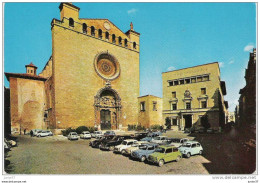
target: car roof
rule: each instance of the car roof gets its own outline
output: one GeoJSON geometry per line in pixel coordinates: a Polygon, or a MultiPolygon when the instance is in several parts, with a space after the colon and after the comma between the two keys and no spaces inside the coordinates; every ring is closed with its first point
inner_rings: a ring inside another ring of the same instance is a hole
{"type": "Polygon", "coordinates": [[[134,141],[138,141],[134,139],[127,139],[123,141],[129,142],[134,141]]]}
{"type": "Polygon", "coordinates": [[[190,141],[186,141],[185,144],[188,143],[200,143],[198,141],[188,140],[190,141]]]}
{"type": "Polygon", "coordinates": [[[159,137],[166,137],[167,139],[167,136],[156,136],[159,137]]]}
{"type": "Polygon", "coordinates": [[[171,148],[178,148],[172,145],[162,145],[158,147],[166,149],[171,148]]]}

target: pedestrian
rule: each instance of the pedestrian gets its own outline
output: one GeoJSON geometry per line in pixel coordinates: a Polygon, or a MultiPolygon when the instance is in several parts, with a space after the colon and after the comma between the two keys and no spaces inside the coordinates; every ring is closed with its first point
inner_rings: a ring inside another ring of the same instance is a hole
{"type": "Polygon", "coordinates": [[[33,131],[31,129],[30,134],[32,138],[33,136],[33,131]]]}
{"type": "Polygon", "coordinates": [[[24,135],[26,135],[26,129],[24,129],[24,135]]]}

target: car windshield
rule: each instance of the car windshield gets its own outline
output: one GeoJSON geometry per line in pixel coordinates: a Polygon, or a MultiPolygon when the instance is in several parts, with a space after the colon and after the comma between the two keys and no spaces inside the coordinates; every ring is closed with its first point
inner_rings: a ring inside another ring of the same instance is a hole
{"type": "Polygon", "coordinates": [[[147,148],[147,145],[141,145],[140,144],[139,149],[144,150],[148,149],[147,148]]]}
{"type": "Polygon", "coordinates": [[[184,144],[181,146],[186,147],[191,147],[191,144],[184,144]]]}
{"type": "Polygon", "coordinates": [[[172,139],[172,142],[175,143],[180,143],[180,139],[172,139]]]}
{"type": "Polygon", "coordinates": [[[73,133],[70,134],[72,135],[77,135],[77,133],[75,132],[73,133]]]}
{"type": "Polygon", "coordinates": [[[125,141],[122,142],[123,145],[127,145],[127,142],[125,141]]]}
{"type": "Polygon", "coordinates": [[[96,134],[101,134],[101,132],[96,132],[96,134]]]}
{"type": "Polygon", "coordinates": [[[156,147],[155,152],[164,153],[165,151],[165,149],[163,148],[157,148],[156,147]]]}

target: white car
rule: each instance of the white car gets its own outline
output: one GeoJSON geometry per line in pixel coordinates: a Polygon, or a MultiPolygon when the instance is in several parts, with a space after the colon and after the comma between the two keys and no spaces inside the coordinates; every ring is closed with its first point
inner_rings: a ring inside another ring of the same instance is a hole
{"type": "Polygon", "coordinates": [[[40,129],[33,129],[32,132],[33,132],[33,136],[38,136],[36,135],[43,130],[40,129]]]}
{"type": "Polygon", "coordinates": [[[156,136],[158,137],[154,137],[151,141],[151,143],[153,143],[162,144],[167,143],[168,139],[168,137],[164,136],[156,136]]]}
{"type": "Polygon", "coordinates": [[[93,131],[95,132],[91,134],[91,137],[96,138],[102,137],[103,136],[102,131],[93,131]]]}
{"type": "Polygon", "coordinates": [[[126,139],[128,140],[124,140],[120,145],[115,146],[114,151],[114,153],[120,153],[124,154],[126,152],[126,148],[131,147],[135,142],[136,144],[137,140],[131,139],[126,139]]]}
{"type": "Polygon", "coordinates": [[[134,143],[133,144],[132,146],[125,149],[124,154],[129,155],[134,151],[139,149],[139,146],[146,144],[148,144],[148,142],[146,141],[138,141],[134,143]]]}
{"type": "Polygon", "coordinates": [[[187,138],[181,138],[183,139],[179,138],[174,138],[169,140],[172,142],[168,145],[172,145],[178,148],[179,147],[186,142],[190,140],[187,138]]]}
{"type": "Polygon", "coordinates": [[[187,141],[187,142],[182,145],[182,146],[178,148],[181,153],[188,158],[192,155],[200,154],[201,155],[203,151],[203,149],[200,143],[196,141],[187,141]]]}
{"type": "Polygon", "coordinates": [[[78,140],[79,138],[77,133],[75,132],[70,132],[68,136],[68,140],[78,140]]]}
{"type": "Polygon", "coordinates": [[[41,130],[43,131],[39,131],[36,136],[38,137],[42,137],[51,136],[53,135],[51,131],[41,130]]]}
{"type": "Polygon", "coordinates": [[[80,138],[83,139],[91,139],[91,135],[89,131],[84,131],[80,134],[80,138]]]}

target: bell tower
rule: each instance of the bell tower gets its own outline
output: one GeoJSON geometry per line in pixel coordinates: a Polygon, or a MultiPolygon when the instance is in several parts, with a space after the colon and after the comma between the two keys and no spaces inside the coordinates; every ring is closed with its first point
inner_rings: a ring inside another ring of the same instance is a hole
{"type": "Polygon", "coordinates": [[[36,75],[37,67],[31,62],[30,64],[25,66],[26,68],[26,74],[35,75],[36,75]]]}

